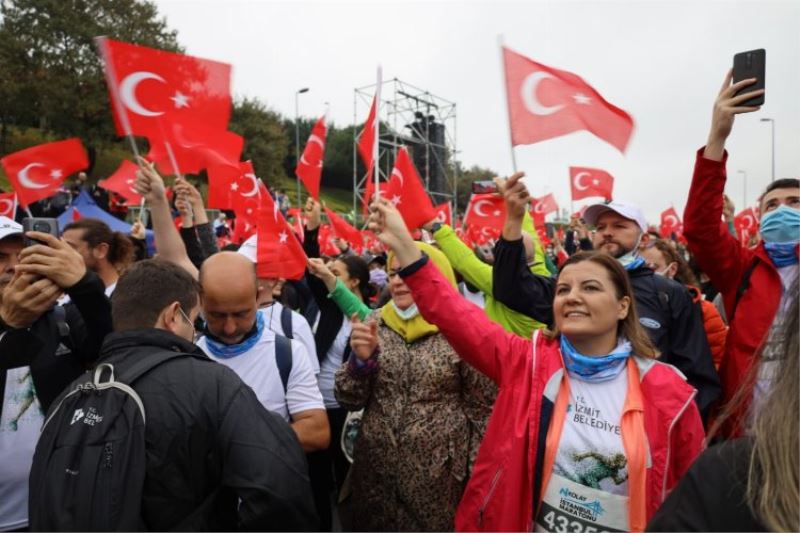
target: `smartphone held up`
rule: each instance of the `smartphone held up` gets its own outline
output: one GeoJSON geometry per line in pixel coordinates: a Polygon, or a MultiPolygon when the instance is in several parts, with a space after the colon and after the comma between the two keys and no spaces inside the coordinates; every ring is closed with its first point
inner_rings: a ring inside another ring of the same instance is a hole
{"type": "MultiPolygon", "coordinates": [[[[756,78],[755,83],[741,89],[737,94],[743,94],[755,91],[761,89],[765,89],[765,71],[766,53],[765,49],[757,49],[736,54],[733,59],[733,71],[732,80],[734,84],[745,79],[756,78]]],[[[753,107],[764,105],[765,100],[765,94],[763,93],[739,104],[742,106],[753,107]]]]}
{"type": "MultiPolygon", "coordinates": [[[[53,218],[27,217],[22,220],[23,231],[26,235],[28,231],[34,231],[49,234],[57,238],[59,237],[59,231],[58,220],[53,218]]],[[[41,242],[25,236],[23,245],[26,247],[36,244],[42,244],[41,242]]]]}

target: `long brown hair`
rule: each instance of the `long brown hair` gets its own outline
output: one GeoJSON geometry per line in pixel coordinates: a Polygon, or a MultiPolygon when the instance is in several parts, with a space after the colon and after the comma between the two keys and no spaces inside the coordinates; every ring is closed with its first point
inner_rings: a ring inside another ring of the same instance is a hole
{"type": "MultiPolygon", "coordinates": [[[[627,273],[616,259],[607,254],[595,251],[574,253],[559,269],[559,273],[563,272],[568,266],[587,261],[594,263],[604,268],[614,286],[617,299],[620,300],[627,296],[630,301],[627,316],[618,322],[617,335],[625,337],[631,344],[633,353],[641,357],[654,358],[658,357],[658,352],[646,332],[640,324],[633,290],[627,273]]],[[[552,338],[559,334],[554,325],[552,330],[547,335],[552,338]]]]}
{"type": "Polygon", "coordinates": [[[695,286],[696,287],[699,285],[695,276],[687,262],[678,251],[668,242],[661,239],[653,241],[652,246],[658,250],[663,256],[667,263],[675,262],[677,266],[677,270],[675,275],[674,280],[683,285],[695,286]]]}

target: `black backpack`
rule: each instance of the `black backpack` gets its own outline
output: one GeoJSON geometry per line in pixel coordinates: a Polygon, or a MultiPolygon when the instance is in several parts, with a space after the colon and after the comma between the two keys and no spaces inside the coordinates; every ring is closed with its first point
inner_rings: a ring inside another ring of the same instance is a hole
{"type": "Polygon", "coordinates": [[[51,408],[45,422],[35,451],[29,485],[29,522],[31,531],[130,531],[146,529],[141,520],[141,502],[146,468],[145,437],[146,415],[142,401],[131,386],[136,380],[162,363],[191,354],[162,351],[145,356],[115,375],[117,369],[110,363],[102,364],[75,381],[51,408]]]}

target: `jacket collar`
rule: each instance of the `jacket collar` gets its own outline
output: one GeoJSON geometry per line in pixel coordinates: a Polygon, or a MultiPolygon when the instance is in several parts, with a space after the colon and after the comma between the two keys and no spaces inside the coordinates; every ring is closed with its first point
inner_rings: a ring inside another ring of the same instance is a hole
{"type": "Polygon", "coordinates": [[[112,333],[107,336],[101,349],[100,358],[108,357],[123,349],[150,347],[154,347],[177,352],[192,354],[203,358],[207,358],[204,352],[194,344],[168,331],[155,328],[144,328],[112,333]]]}

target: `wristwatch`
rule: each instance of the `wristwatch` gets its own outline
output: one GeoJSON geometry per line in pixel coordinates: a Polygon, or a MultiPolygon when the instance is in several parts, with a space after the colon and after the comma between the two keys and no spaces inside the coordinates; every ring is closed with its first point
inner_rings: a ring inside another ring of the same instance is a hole
{"type": "Polygon", "coordinates": [[[441,222],[437,221],[432,224],[430,232],[431,234],[435,234],[443,225],[441,222]]]}

